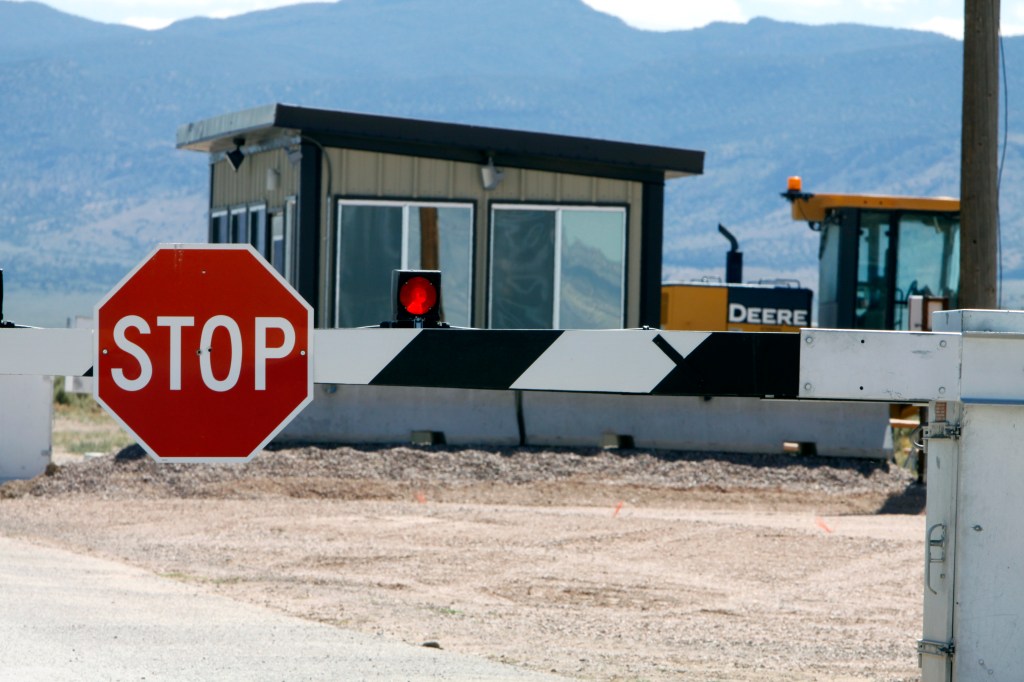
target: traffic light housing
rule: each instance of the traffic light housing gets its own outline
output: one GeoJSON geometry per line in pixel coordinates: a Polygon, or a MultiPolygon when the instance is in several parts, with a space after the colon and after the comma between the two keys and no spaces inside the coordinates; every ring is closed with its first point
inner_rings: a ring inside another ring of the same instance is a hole
{"type": "Polygon", "coordinates": [[[394,327],[448,327],[442,320],[441,273],[437,270],[392,270],[392,294],[393,316],[391,321],[381,326],[394,327]]]}

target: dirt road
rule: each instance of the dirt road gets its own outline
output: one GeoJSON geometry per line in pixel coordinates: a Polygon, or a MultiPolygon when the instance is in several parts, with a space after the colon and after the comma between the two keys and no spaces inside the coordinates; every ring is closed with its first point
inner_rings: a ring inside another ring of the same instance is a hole
{"type": "Polygon", "coordinates": [[[437,642],[441,647],[586,680],[914,680],[918,675],[915,641],[921,629],[923,492],[904,471],[861,462],[803,458],[647,452],[361,448],[268,451],[243,467],[157,465],[131,451],[61,467],[40,479],[0,486],[0,534],[116,559],[238,599],[267,605],[298,616],[412,643],[437,642]]]}

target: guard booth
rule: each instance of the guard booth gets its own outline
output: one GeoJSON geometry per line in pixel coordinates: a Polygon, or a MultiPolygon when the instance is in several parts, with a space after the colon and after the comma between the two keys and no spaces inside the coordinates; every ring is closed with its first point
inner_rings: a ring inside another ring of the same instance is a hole
{"type": "Polygon", "coordinates": [[[214,243],[250,243],[266,257],[314,308],[318,328],[376,325],[390,316],[390,274],[393,269],[441,269],[444,274],[444,318],[450,325],[486,328],[617,328],[659,325],[664,189],[666,180],[702,173],[704,152],[574,137],[340,112],[273,104],[180,126],[176,146],[210,155],[209,240],[214,243]]]}
{"type": "MultiPolygon", "coordinates": [[[[207,154],[210,166],[209,240],[214,243],[251,243],[313,306],[317,328],[344,328],[377,325],[391,316],[391,270],[439,268],[443,273],[443,316],[449,325],[497,329],[615,329],[661,326],[661,278],[665,182],[702,173],[704,156],[701,151],[502,129],[386,117],[275,104],[185,124],[178,129],[177,147],[207,154]]],[[[325,384],[317,388],[314,401],[282,434],[281,439],[309,442],[429,442],[590,446],[610,442],[652,447],[751,452],[780,452],[788,441],[815,443],[820,454],[884,456],[892,450],[876,406],[844,405],[838,419],[832,406],[820,406],[821,415],[792,403],[771,403],[745,398],[654,397],[629,403],[622,396],[325,384]],[[743,433],[733,427],[741,416],[757,426],[743,433]]]]}

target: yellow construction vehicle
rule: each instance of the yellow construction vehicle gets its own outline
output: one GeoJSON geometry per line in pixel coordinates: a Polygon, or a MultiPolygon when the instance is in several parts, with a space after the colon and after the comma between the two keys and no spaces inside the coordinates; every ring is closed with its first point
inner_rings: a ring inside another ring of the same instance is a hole
{"type": "Polygon", "coordinates": [[[960,203],[958,199],[868,195],[814,194],[803,192],[800,177],[791,177],[782,196],[792,203],[792,219],[805,222],[821,235],[819,254],[818,312],[817,323],[819,327],[892,330],[928,330],[931,311],[956,307],[959,285],[960,203]]]}
{"type": "MultiPolygon", "coordinates": [[[[928,330],[931,312],[956,306],[959,284],[960,203],[957,199],[870,195],[804,193],[801,178],[793,176],[782,196],[792,203],[792,219],[805,222],[820,235],[817,327],[894,330],[928,330]]],[[[811,291],[791,282],[779,283],[742,284],[742,256],[735,238],[721,224],[718,229],[733,245],[727,256],[725,282],[667,282],[662,285],[661,323],[664,329],[720,331],[794,331],[811,326],[811,291]]]]}

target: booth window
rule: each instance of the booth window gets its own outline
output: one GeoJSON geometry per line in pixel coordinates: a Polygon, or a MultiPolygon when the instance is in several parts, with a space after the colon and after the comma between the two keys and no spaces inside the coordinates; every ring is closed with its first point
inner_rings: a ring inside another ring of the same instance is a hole
{"type": "Polygon", "coordinates": [[[267,207],[263,204],[232,208],[229,213],[225,211],[219,211],[211,214],[211,238],[214,243],[249,243],[262,255],[270,260],[267,214],[267,207]]]}
{"type": "Polygon", "coordinates": [[[255,204],[247,207],[243,206],[233,208],[229,211],[221,210],[211,213],[210,226],[210,239],[212,243],[249,243],[262,255],[269,260],[271,259],[269,230],[266,204],[255,204]]]}
{"type": "Polygon", "coordinates": [[[217,244],[230,243],[229,231],[228,212],[224,210],[211,212],[209,238],[211,243],[217,244]]]}
{"type": "Polygon", "coordinates": [[[546,329],[600,329],[623,328],[624,315],[626,210],[622,207],[494,205],[491,213],[489,327],[497,328],[546,329]]]}
{"type": "Polygon", "coordinates": [[[248,243],[249,239],[248,234],[248,224],[247,211],[245,207],[240,207],[231,210],[230,218],[231,242],[236,244],[243,243],[248,243]]]}
{"type": "Polygon", "coordinates": [[[471,204],[340,200],[337,207],[335,267],[335,323],[339,328],[375,325],[391,317],[391,272],[395,269],[429,269],[442,271],[442,319],[454,326],[469,326],[471,321],[472,245],[473,208],[471,204]]]}
{"type": "Polygon", "coordinates": [[[295,197],[288,197],[282,207],[269,211],[265,204],[256,204],[211,212],[210,221],[210,242],[216,244],[249,243],[291,284],[295,285],[297,268],[294,245],[297,201],[295,197]]]}
{"type": "Polygon", "coordinates": [[[285,200],[283,209],[272,212],[270,216],[270,241],[269,260],[275,269],[288,281],[293,284],[295,283],[294,272],[294,230],[297,204],[296,197],[290,197],[285,200]]]}
{"type": "Polygon", "coordinates": [[[269,250],[267,215],[266,205],[257,205],[255,206],[250,206],[248,212],[248,241],[256,250],[259,253],[269,260],[270,255],[269,250]]]}

